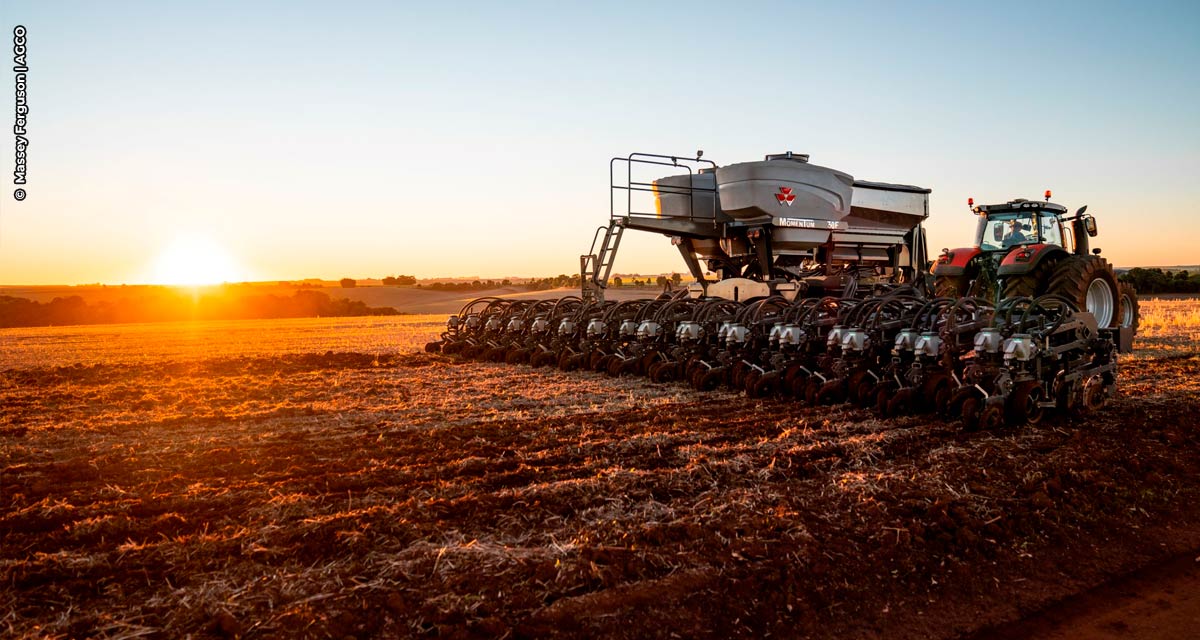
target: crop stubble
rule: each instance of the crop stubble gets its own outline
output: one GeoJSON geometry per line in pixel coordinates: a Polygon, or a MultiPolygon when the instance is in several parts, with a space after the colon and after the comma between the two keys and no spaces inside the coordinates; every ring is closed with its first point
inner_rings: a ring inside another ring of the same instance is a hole
{"type": "Polygon", "coordinates": [[[1064,420],[1002,433],[961,434],[950,424],[919,416],[879,422],[864,410],[806,407],[603,376],[470,363],[413,352],[437,327],[429,317],[318,323],[253,323],[231,348],[203,327],[126,326],[112,351],[77,355],[45,331],[23,351],[8,344],[0,380],[0,591],[0,627],[15,635],[199,636],[363,635],[684,637],[837,636],[953,637],[966,635],[1162,557],[1198,547],[1200,355],[1189,335],[1158,330],[1121,367],[1121,393],[1112,406],[1088,422],[1064,420]]]}

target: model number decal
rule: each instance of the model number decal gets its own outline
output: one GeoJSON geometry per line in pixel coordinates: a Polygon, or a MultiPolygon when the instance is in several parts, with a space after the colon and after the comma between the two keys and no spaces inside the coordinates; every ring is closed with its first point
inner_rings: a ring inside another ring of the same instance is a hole
{"type": "Polygon", "coordinates": [[[809,229],[827,229],[834,230],[846,228],[845,223],[838,221],[819,220],[799,218],[780,217],[776,219],[776,225],[782,227],[800,228],[809,229]]]}

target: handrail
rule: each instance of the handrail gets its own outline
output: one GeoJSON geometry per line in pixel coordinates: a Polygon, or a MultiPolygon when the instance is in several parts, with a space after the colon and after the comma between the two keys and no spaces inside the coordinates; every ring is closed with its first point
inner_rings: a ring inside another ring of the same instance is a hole
{"type": "MultiPolygon", "coordinates": [[[[716,187],[694,187],[692,178],[704,165],[715,170],[718,165],[710,160],[669,155],[642,153],[634,152],[625,157],[615,157],[610,160],[610,219],[617,217],[616,198],[618,191],[624,191],[626,198],[624,217],[664,217],[661,212],[652,212],[633,211],[632,196],[634,192],[662,194],[683,195],[689,198],[689,215],[685,218],[690,221],[702,218],[716,222],[717,191],[716,187]],[[653,182],[635,181],[632,175],[634,164],[674,167],[687,170],[689,178],[687,186],[657,185],[653,182]],[[713,194],[710,212],[698,212],[695,196],[696,192],[713,194]],[[626,171],[624,184],[617,184],[617,163],[624,163],[626,171]]],[[[682,218],[682,216],[666,216],[674,218],[682,218]]]]}

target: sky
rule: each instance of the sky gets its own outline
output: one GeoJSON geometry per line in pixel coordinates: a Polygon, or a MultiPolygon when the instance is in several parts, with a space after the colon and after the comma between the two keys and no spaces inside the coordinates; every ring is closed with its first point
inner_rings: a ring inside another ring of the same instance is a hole
{"type": "MultiPolygon", "coordinates": [[[[28,30],[29,141],[27,199],[16,202],[10,178],[0,189],[0,284],[143,283],[201,261],[222,279],[378,278],[388,275],[509,277],[575,273],[597,227],[609,219],[609,158],[636,152],[694,154],[728,165],[790,150],[862,179],[931,187],[930,247],[969,246],[976,223],[965,203],[1039,197],[1048,188],[1070,209],[1087,204],[1100,226],[1096,246],[1117,266],[1198,264],[1200,254],[1200,2],[988,2],[584,3],[0,2],[0,21],[6,42],[18,23],[28,30]]],[[[626,233],[614,271],[624,273],[686,271],[678,253],[663,236],[626,233]]],[[[13,90],[6,87],[0,110],[11,123],[13,90]]],[[[5,132],[3,165],[13,167],[13,138],[5,132]]],[[[14,84],[6,59],[0,84],[14,84]]]]}

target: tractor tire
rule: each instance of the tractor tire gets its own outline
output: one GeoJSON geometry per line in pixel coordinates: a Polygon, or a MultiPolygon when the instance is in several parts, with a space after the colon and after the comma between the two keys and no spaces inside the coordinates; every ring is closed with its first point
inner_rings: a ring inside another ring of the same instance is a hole
{"type": "Polygon", "coordinates": [[[440,341],[426,343],[424,348],[427,353],[437,353],[441,352],[442,344],[443,343],[440,341]]]}
{"type": "Polygon", "coordinates": [[[1009,276],[1004,279],[1004,283],[1002,299],[1018,297],[1036,297],[1046,292],[1052,275],[1055,271],[1056,265],[1060,261],[1057,257],[1043,259],[1031,272],[1023,275],[1009,276]]]}
{"type": "Polygon", "coordinates": [[[970,287],[970,279],[965,275],[959,276],[940,276],[935,278],[934,285],[934,289],[936,297],[958,298],[965,297],[970,287]]]}
{"type": "Polygon", "coordinates": [[[1122,327],[1131,327],[1135,335],[1140,323],[1140,310],[1136,290],[1133,286],[1126,283],[1118,283],[1120,299],[1119,312],[1119,320],[1118,325],[1122,327]]]}
{"type": "Polygon", "coordinates": [[[1119,303],[1118,286],[1114,271],[1106,259],[1095,255],[1072,256],[1058,262],[1052,274],[1046,293],[1059,295],[1077,304],[1080,310],[1085,310],[1093,313],[1100,328],[1117,326],[1121,316],[1119,303]]]}

